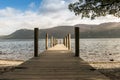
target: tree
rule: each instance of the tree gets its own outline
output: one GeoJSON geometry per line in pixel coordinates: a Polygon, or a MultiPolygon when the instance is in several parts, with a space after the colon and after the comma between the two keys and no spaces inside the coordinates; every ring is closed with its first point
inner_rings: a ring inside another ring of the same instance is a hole
{"type": "Polygon", "coordinates": [[[85,17],[93,19],[97,18],[95,17],[105,16],[109,14],[109,15],[113,15],[117,17],[120,17],[120,0],[79,0],[78,2],[72,3],[69,4],[69,10],[74,12],[76,16],[77,15],[82,15],[82,18],[85,17]]]}

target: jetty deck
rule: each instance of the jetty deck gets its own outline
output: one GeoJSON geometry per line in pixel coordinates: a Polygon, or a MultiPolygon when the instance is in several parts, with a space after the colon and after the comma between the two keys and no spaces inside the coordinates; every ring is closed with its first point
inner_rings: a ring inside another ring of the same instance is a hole
{"type": "Polygon", "coordinates": [[[86,62],[81,59],[82,58],[76,57],[75,57],[73,53],[67,48],[62,44],[57,44],[57,45],[51,48],[50,48],[39,55],[39,57],[35,57],[16,67],[16,68],[9,72],[5,73],[1,75],[0,76],[0,80],[109,80],[109,78],[108,78],[96,70],[92,67],[86,62]]]}

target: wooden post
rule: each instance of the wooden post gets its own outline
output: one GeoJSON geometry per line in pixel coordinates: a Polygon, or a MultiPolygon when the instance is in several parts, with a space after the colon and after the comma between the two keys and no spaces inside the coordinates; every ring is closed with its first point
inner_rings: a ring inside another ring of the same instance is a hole
{"type": "Polygon", "coordinates": [[[66,48],[67,46],[67,35],[66,37],[66,48]]]}
{"type": "Polygon", "coordinates": [[[55,41],[55,46],[56,44],[56,37],[54,43],[55,41]]]}
{"type": "Polygon", "coordinates": [[[67,37],[67,43],[68,41],[67,45],[68,43],[68,49],[69,47],[69,43],[68,34],[67,37]]]}
{"type": "Polygon", "coordinates": [[[38,37],[39,29],[38,28],[34,28],[34,57],[38,57],[38,37]]]}
{"type": "Polygon", "coordinates": [[[55,38],[53,38],[53,46],[55,46],[55,38]]]}
{"type": "Polygon", "coordinates": [[[65,46],[65,38],[63,38],[63,43],[65,46]]]}
{"type": "Polygon", "coordinates": [[[63,43],[65,46],[65,38],[63,38],[63,43]]]}
{"type": "Polygon", "coordinates": [[[65,40],[65,47],[66,45],[66,37],[64,38],[65,40]]]}
{"type": "Polygon", "coordinates": [[[51,43],[51,47],[53,47],[53,35],[51,38],[51,42],[49,43],[51,43]]]}
{"type": "Polygon", "coordinates": [[[75,27],[75,56],[78,57],[79,57],[79,27],[75,27]]]}
{"type": "Polygon", "coordinates": [[[54,47],[56,44],[56,38],[54,38],[54,47]]]}
{"type": "Polygon", "coordinates": [[[58,38],[57,40],[57,45],[58,43],[58,38]]]}
{"type": "Polygon", "coordinates": [[[52,48],[54,45],[54,37],[52,37],[52,48]]]}
{"type": "Polygon", "coordinates": [[[55,39],[55,45],[57,45],[57,39],[55,39]]]}
{"type": "MultiPolygon", "coordinates": [[[[60,41],[57,43],[62,44],[62,40],[58,40],[60,41]]],[[[64,42],[63,43],[64,45],[64,42]]]]}
{"type": "Polygon", "coordinates": [[[68,47],[69,49],[69,36],[67,34],[67,37],[68,47]]]}
{"type": "Polygon", "coordinates": [[[68,47],[68,40],[66,35],[66,47],[68,47]]]}
{"type": "Polygon", "coordinates": [[[48,34],[46,32],[46,51],[48,48],[48,34]]]}
{"type": "Polygon", "coordinates": [[[66,35],[66,47],[68,47],[68,40],[66,35]]]}
{"type": "Polygon", "coordinates": [[[68,49],[71,50],[71,36],[72,35],[68,34],[68,49]]]}

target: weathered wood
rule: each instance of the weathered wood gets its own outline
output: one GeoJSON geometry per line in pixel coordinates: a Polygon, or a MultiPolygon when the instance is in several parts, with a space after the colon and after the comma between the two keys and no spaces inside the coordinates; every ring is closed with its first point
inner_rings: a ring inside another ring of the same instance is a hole
{"type": "Polygon", "coordinates": [[[51,47],[53,47],[53,35],[51,38],[51,42],[49,43],[51,43],[51,47]]]}
{"type": "Polygon", "coordinates": [[[39,29],[38,28],[34,28],[34,57],[38,57],[38,39],[39,29]]]}
{"type": "Polygon", "coordinates": [[[56,44],[56,37],[54,42],[55,42],[54,44],[56,45],[56,44]]]}
{"type": "Polygon", "coordinates": [[[92,71],[91,69],[93,69],[88,63],[77,57],[73,57],[73,55],[71,51],[68,51],[68,47],[67,49],[63,44],[59,44],[51,48],[50,48],[42,54],[40,54],[40,57],[34,58],[33,58],[18,66],[19,67],[24,67],[20,69],[15,69],[10,72],[5,73],[1,75],[0,76],[0,80],[109,80],[109,79],[100,73],[96,70],[92,71]]]}
{"type": "Polygon", "coordinates": [[[66,45],[66,37],[64,38],[65,40],[65,47],[66,45]]]}
{"type": "Polygon", "coordinates": [[[56,46],[58,43],[58,39],[56,39],[56,46]]]}
{"type": "Polygon", "coordinates": [[[46,32],[46,51],[48,48],[48,34],[46,32]]]}
{"type": "Polygon", "coordinates": [[[69,48],[69,36],[67,34],[66,38],[67,36],[67,48],[69,48]]]}
{"type": "Polygon", "coordinates": [[[54,40],[54,44],[56,45],[56,37],[54,40]]]}
{"type": "Polygon", "coordinates": [[[63,39],[63,45],[64,43],[64,37],[63,39]]]}
{"type": "Polygon", "coordinates": [[[75,56],[78,57],[79,57],[79,27],[75,27],[75,56]]]}
{"type": "Polygon", "coordinates": [[[66,46],[68,49],[68,36],[66,36],[66,46]]]}
{"type": "Polygon", "coordinates": [[[65,46],[65,38],[63,38],[63,43],[65,46]]]}
{"type": "Polygon", "coordinates": [[[54,46],[54,36],[53,38],[53,48],[54,46]]]}
{"type": "Polygon", "coordinates": [[[58,40],[56,38],[55,43],[56,41],[56,46],[58,44],[58,40]]]}
{"type": "Polygon", "coordinates": [[[68,34],[68,49],[71,50],[71,36],[72,35],[68,34]]]}
{"type": "Polygon", "coordinates": [[[55,45],[57,45],[58,44],[58,40],[56,38],[55,40],[55,45]]]}

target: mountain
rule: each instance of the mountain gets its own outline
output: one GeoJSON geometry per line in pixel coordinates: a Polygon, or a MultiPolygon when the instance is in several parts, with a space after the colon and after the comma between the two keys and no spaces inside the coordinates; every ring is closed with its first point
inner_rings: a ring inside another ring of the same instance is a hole
{"type": "MultiPolygon", "coordinates": [[[[80,27],[80,37],[83,38],[120,38],[120,22],[111,22],[109,23],[105,23],[98,25],[92,25],[82,24],[78,24],[74,26],[60,26],[52,28],[44,29],[40,29],[39,32],[39,38],[43,38],[41,39],[45,38],[45,34],[48,33],[50,38],[50,36],[53,36],[57,38],[61,38],[65,37],[69,32],[71,35],[73,39],[74,37],[74,27],[80,27]]],[[[32,30],[24,29],[20,29],[22,30],[18,30],[11,34],[7,36],[2,37],[2,38],[9,39],[33,39],[34,37],[34,31],[32,30]]]]}
{"type": "Polygon", "coordinates": [[[40,37],[39,35],[40,38],[45,38],[45,34],[48,33],[50,35],[48,36],[53,36],[57,38],[61,38],[65,37],[68,33],[71,33],[73,37],[74,31],[74,30],[73,26],[60,26],[56,27],[47,29],[40,29],[39,33],[40,37]]]}
{"type": "Polygon", "coordinates": [[[111,22],[109,23],[105,23],[98,25],[85,25],[81,26],[81,24],[75,25],[76,27],[80,27],[80,33],[81,31],[80,36],[82,38],[120,38],[120,22],[111,22]]]}
{"type": "Polygon", "coordinates": [[[23,29],[19,29],[21,30],[18,30],[13,33],[9,35],[4,37],[4,38],[11,39],[30,39],[34,38],[34,34],[33,30],[23,29]]]}
{"type": "MultiPolygon", "coordinates": [[[[66,34],[71,33],[73,37],[74,33],[74,29],[73,26],[60,26],[56,27],[47,29],[40,29],[39,32],[39,38],[43,38],[41,39],[45,38],[46,33],[50,34],[49,35],[49,37],[53,36],[57,38],[61,38],[65,37],[66,34]]],[[[6,39],[33,39],[34,37],[34,31],[32,30],[25,29],[21,29],[19,30],[18,30],[11,34],[2,38],[6,39]]]]}

